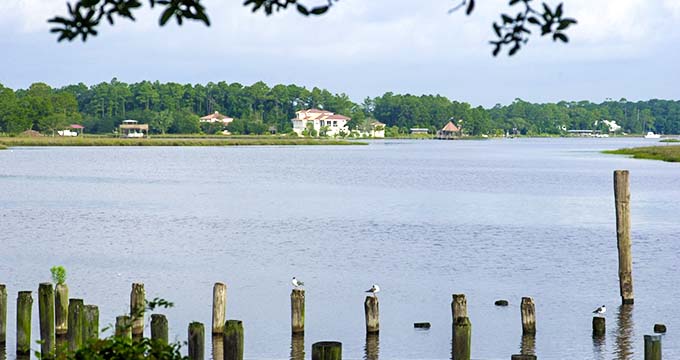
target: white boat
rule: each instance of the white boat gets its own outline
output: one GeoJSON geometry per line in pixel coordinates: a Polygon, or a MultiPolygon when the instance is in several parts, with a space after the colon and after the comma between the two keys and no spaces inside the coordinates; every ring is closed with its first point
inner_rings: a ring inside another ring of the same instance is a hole
{"type": "Polygon", "coordinates": [[[646,139],[658,139],[662,136],[659,134],[654,134],[654,133],[650,131],[651,132],[647,132],[647,134],[643,137],[646,139]]]}

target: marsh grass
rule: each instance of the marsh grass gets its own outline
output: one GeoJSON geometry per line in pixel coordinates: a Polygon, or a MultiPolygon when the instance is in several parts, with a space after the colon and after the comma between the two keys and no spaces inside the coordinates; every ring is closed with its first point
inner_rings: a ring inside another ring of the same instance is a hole
{"type": "Polygon", "coordinates": [[[660,160],[670,162],[680,162],[680,145],[668,145],[666,146],[655,146],[632,148],[627,148],[615,150],[609,150],[603,151],[603,153],[625,155],[629,155],[637,159],[643,159],[660,160]]]}
{"type": "Polygon", "coordinates": [[[263,137],[247,138],[168,138],[131,139],[117,138],[85,137],[70,138],[55,137],[0,137],[0,147],[31,146],[269,146],[323,145],[364,145],[367,143],[353,141],[326,139],[292,138],[267,138],[263,137]]]}

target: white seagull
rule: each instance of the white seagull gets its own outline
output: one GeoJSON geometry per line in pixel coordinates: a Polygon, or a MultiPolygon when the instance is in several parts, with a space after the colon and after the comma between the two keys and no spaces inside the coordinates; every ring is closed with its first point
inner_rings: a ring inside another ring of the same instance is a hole
{"type": "Polygon", "coordinates": [[[603,306],[599,307],[592,312],[595,314],[604,314],[606,312],[606,308],[605,305],[601,305],[603,306]]]}
{"type": "Polygon", "coordinates": [[[292,285],[296,288],[300,288],[298,287],[304,286],[304,282],[303,282],[299,280],[295,278],[297,277],[293,277],[291,281],[292,285]]]}
{"type": "Polygon", "coordinates": [[[365,292],[374,294],[373,295],[373,296],[377,296],[375,295],[380,291],[380,287],[376,284],[373,284],[371,288],[370,289],[365,291],[365,292]]]}

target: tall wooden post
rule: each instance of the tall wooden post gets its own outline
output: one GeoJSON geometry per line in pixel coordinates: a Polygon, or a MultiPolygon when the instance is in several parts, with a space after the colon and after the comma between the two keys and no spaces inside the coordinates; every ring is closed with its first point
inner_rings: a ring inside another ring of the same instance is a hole
{"type": "Polygon", "coordinates": [[[367,334],[366,337],[364,360],[379,360],[379,334],[367,334]]]}
{"type": "Polygon", "coordinates": [[[151,338],[154,340],[159,341],[165,344],[168,344],[168,321],[165,315],[159,314],[151,314],[151,338]]]}
{"type": "Polygon", "coordinates": [[[6,342],[7,315],[7,292],[5,284],[0,284],[0,345],[5,344],[6,342]]]}
{"type": "Polygon", "coordinates": [[[594,316],[592,322],[592,333],[593,337],[602,337],[605,335],[606,331],[606,321],[604,317],[596,316],[594,316]]]}
{"type": "Polygon", "coordinates": [[[305,310],[305,291],[302,289],[293,289],[291,293],[291,324],[292,334],[304,334],[305,310]]]}
{"type": "Polygon", "coordinates": [[[537,333],[536,332],[535,304],[531,297],[523,297],[521,303],[521,314],[523,334],[527,334],[528,335],[537,333]]]}
{"type": "Polygon", "coordinates": [[[144,325],[145,297],[145,293],[144,284],[140,283],[133,283],[130,298],[130,313],[132,324],[132,339],[138,340],[143,337],[144,325]]]}
{"type": "Polygon", "coordinates": [[[213,293],[213,303],[212,326],[212,334],[222,334],[224,329],[226,318],[226,310],[227,292],[227,288],[225,284],[219,282],[214,284],[213,293]]]}
{"type": "Polygon", "coordinates": [[[47,359],[52,358],[55,354],[56,345],[55,334],[55,297],[54,290],[51,283],[41,283],[38,290],[40,331],[41,339],[41,355],[42,359],[47,359]]]}
{"type": "Polygon", "coordinates": [[[453,327],[452,354],[452,360],[470,360],[471,354],[471,323],[468,317],[457,317],[454,321],[453,327]]]}
{"type": "Polygon", "coordinates": [[[455,319],[461,317],[468,317],[466,296],[463,294],[452,294],[452,301],[451,305],[452,315],[452,319],[455,323],[455,319]]]}
{"type": "Polygon", "coordinates": [[[116,316],[115,332],[115,336],[117,337],[130,339],[132,338],[131,327],[131,317],[127,315],[116,316]]]}
{"type": "Polygon", "coordinates": [[[630,229],[630,201],[629,174],[629,170],[616,170],[614,173],[614,188],[616,216],[617,241],[619,260],[619,271],[620,293],[623,304],[634,304],[634,299],[632,269],[632,259],[630,229]]]}
{"type": "Polygon", "coordinates": [[[67,284],[57,284],[55,288],[55,329],[57,335],[63,335],[67,334],[68,324],[69,291],[67,284]]]}
{"type": "Polygon", "coordinates": [[[84,307],[82,299],[69,299],[68,317],[68,325],[67,334],[70,351],[75,351],[81,348],[83,344],[83,309],[84,307]]]}
{"type": "Polygon", "coordinates": [[[242,321],[238,320],[227,320],[225,324],[224,335],[224,360],[243,360],[244,340],[244,331],[242,321]]]}
{"type": "Polygon", "coordinates": [[[364,304],[365,311],[366,333],[369,334],[375,333],[379,333],[379,306],[378,297],[370,295],[366,297],[364,304]]]}
{"type": "Polygon", "coordinates": [[[312,360],[342,360],[342,345],[340,342],[328,341],[324,341],[312,344],[312,360]]]}
{"type": "Polygon", "coordinates": [[[644,335],[644,360],[661,360],[662,356],[661,335],[644,335]]]}
{"type": "Polygon", "coordinates": [[[291,347],[290,360],[305,360],[304,334],[292,334],[291,339],[291,347]]]}
{"type": "Polygon", "coordinates": [[[90,340],[99,338],[99,308],[95,305],[84,305],[83,310],[83,328],[82,332],[83,340],[83,344],[90,340]]]}
{"type": "Polygon", "coordinates": [[[16,338],[16,351],[17,355],[23,355],[30,354],[31,340],[31,321],[33,300],[31,295],[31,291],[21,291],[18,293],[17,304],[16,323],[17,327],[16,338]]]}
{"type": "Polygon", "coordinates": [[[188,356],[189,360],[204,360],[205,355],[205,332],[204,325],[199,322],[191,322],[188,327],[188,356]]]}

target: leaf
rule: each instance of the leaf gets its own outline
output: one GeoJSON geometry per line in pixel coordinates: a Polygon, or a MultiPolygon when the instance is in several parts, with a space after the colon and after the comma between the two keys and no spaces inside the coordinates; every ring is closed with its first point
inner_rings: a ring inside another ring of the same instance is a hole
{"type": "Polygon", "coordinates": [[[297,8],[298,12],[302,14],[303,15],[307,16],[309,15],[309,11],[303,5],[297,4],[297,8]]]}
{"type": "Polygon", "coordinates": [[[466,15],[470,15],[473,11],[475,6],[475,0],[469,0],[468,6],[466,10],[466,15]]]}
{"type": "Polygon", "coordinates": [[[509,16],[505,14],[502,14],[501,16],[504,23],[507,24],[512,23],[513,21],[513,19],[509,16]]]}
{"type": "Polygon", "coordinates": [[[515,55],[520,48],[520,46],[518,42],[509,52],[509,56],[511,56],[515,55]]]}
{"type": "Polygon", "coordinates": [[[557,7],[555,13],[555,17],[560,18],[561,18],[563,11],[563,3],[560,3],[557,7]]]}
{"type": "Polygon", "coordinates": [[[328,11],[329,7],[330,6],[321,6],[319,7],[314,8],[311,10],[311,14],[318,15],[320,15],[328,11]]]}
{"type": "Polygon", "coordinates": [[[522,0],[511,0],[509,3],[510,6],[514,5],[521,1],[522,0]]]}
{"type": "Polygon", "coordinates": [[[494,21],[493,26],[494,31],[498,37],[501,37],[501,27],[495,22],[494,21]]]}
{"type": "Polygon", "coordinates": [[[172,7],[168,7],[162,14],[162,15],[159,21],[160,26],[164,26],[167,22],[172,16],[174,12],[172,7]]]}
{"type": "Polygon", "coordinates": [[[565,34],[557,32],[553,34],[553,40],[556,41],[559,39],[560,40],[565,43],[568,43],[568,38],[565,34]]]}
{"type": "Polygon", "coordinates": [[[536,18],[537,17],[532,16],[527,19],[527,20],[529,23],[537,25],[541,25],[540,21],[536,18]]]}

